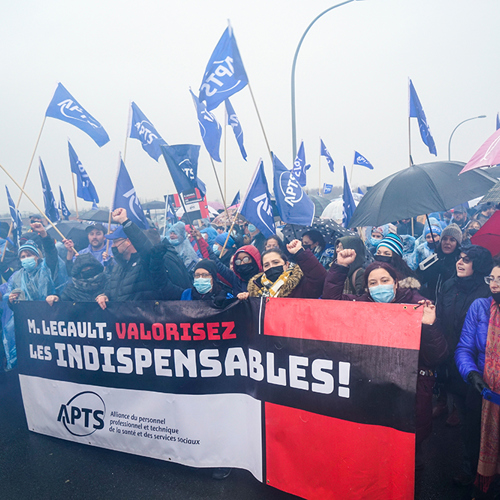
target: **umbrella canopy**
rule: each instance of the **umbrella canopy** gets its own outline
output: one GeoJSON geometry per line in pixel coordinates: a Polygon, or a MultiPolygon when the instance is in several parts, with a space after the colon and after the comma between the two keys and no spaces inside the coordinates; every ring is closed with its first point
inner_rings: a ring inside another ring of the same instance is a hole
{"type": "MultiPolygon", "coordinates": [[[[216,225],[225,226],[230,226],[234,219],[234,217],[238,210],[239,204],[227,208],[227,212],[229,216],[229,221],[226,216],[226,212],[222,213],[213,219],[212,224],[216,225]]],[[[240,214],[238,220],[245,221],[244,217],[240,214]]]]}
{"type": "MultiPolygon", "coordinates": [[[[331,201],[323,211],[320,218],[328,219],[332,219],[341,224],[343,217],[343,198],[339,197],[331,201]]],[[[363,196],[358,193],[352,193],[356,206],[358,205],[363,196]]]]}
{"type": "Polygon", "coordinates": [[[481,204],[489,202],[498,203],[500,203],[500,182],[497,182],[480,201],[481,204]]]}
{"type": "Polygon", "coordinates": [[[500,164],[500,129],[498,129],[490,136],[476,152],[465,166],[461,172],[462,173],[485,166],[491,166],[500,164]]]}
{"type": "Polygon", "coordinates": [[[429,213],[445,211],[484,194],[494,185],[495,181],[481,170],[475,170],[459,175],[464,166],[463,162],[440,161],[411,166],[384,179],[371,188],[364,196],[356,209],[350,222],[350,227],[371,226],[379,226],[386,223],[429,213]]]}
{"type": "Polygon", "coordinates": [[[476,234],[471,237],[471,243],[475,245],[479,245],[489,250],[494,257],[500,253],[500,211],[496,211],[484,225],[479,230],[476,234]]]}
{"type": "Polygon", "coordinates": [[[143,210],[164,210],[165,208],[165,202],[156,200],[154,201],[146,202],[141,204],[143,210]]]}
{"type": "Polygon", "coordinates": [[[101,209],[97,210],[91,210],[81,214],[79,214],[79,219],[83,220],[99,222],[105,222],[107,223],[109,219],[109,210],[104,210],[101,209]]]}
{"type": "Polygon", "coordinates": [[[321,232],[327,244],[334,243],[335,240],[343,236],[350,236],[358,234],[337,224],[334,220],[323,219],[319,217],[314,217],[313,224],[310,226],[304,226],[293,224],[286,224],[282,230],[283,236],[289,241],[296,239],[300,239],[304,233],[312,229],[315,229],[321,232]]]}
{"type": "Polygon", "coordinates": [[[222,203],[215,201],[210,201],[206,204],[210,207],[211,207],[217,211],[220,210],[224,210],[224,206],[222,203]]]}
{"type": "MultiPolygon", "coordinates": [[[[86,222],[76,221],[61,221],[55,224],[57,228],[64,235],[66,239],[71,239],[74,243],[77,250],[86,247],[88,244],[88,238],[85,230],[90,224],[86,222]]],[[[47,234],[58,241],[61,241],[62,239],[59,233],[51,226],[47,228],[47,234]]]]}
{"type": "Polygon", "coordinates": [[[313,202],[315,206],[315,214],[321,214],[323,211],[329,204],[331,200],[328,199],[324,197],[318,195],[314,195],[310,194],[309,197],[313,202]]]}

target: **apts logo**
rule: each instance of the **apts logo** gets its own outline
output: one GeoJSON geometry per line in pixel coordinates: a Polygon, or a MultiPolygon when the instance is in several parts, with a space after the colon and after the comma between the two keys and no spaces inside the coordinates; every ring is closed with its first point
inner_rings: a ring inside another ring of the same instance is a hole
{"type": "Polygon", "coordinates": [[[106,408],[103,400],[96,392],[86,391],[77,394],[66,403],[61,405],[57,419],[58,422],[62,422],[66,429],[74,436],[88,436],[92,434],[97,430],[103,429],[106,408]]]}
{"type": "Polygon", "coordinates": [[[284,197],[284,201],[292,207],[296,204],[300,202],[304,194],[302,190],[298,181],[292,172],[286,170],[280,174],[279,183],[280,189],[284,197]]]}

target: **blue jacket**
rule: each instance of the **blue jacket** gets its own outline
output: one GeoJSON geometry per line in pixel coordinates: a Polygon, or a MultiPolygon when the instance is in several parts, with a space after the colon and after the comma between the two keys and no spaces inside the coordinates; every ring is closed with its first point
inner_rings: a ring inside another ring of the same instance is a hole
{"type": "Polygon", "coordinates": [[[461,337],[455,352],[455,361],[458,369],[463,379],[467,382],[467,376],[470,371],[477,371],[482,375],[484,370],[485,358],[485,350],[489,323],[490,315],[490,308],[493,299],[489,298],[479,298],[472,303],[467,313],[465,321],[462,330],[461,337]]]}

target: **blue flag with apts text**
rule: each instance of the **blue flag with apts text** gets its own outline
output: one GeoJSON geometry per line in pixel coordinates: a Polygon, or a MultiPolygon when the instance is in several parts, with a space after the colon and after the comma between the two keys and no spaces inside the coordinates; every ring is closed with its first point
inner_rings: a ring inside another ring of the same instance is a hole
{"type": "Polygon", "coordinates": [[[354,159],[353,163],[354,165],[358,165],[366,167],[370,169],[374,169],[373,165],[362,155],[356,151],[354,153],[354,159]]]}
{"type": "Polygon", "coordinates": [[[76,175],[77,181],[77,197],[89,202],[93,202],[93,207],[99,203],[99,198],[95,188],[89,176],[78,157],[76,152],[68,140],[68,146],[71,171],[76,175]]]}
{"type": "Polygon", "coordinates": [[[62,120],[75,126],[90,136],[100,148],[109,141],[109,136],[99,122],[79,104],[60,82],[46,111],[46,116],[62,120]]]}
{"type": "Polygon", "coordinates": [[[274,192],[277,206],[282,220],[286,223],[310,226],[313,220],[315,211],[315,206],[303,190],[292,171],[288,170],[273,153],[274,187],[274,192]]]}
{"type": "Polygon", "coordinates": [[[246,151],[244,147],[243,138],[243,133],[241,125],[232,105],[227,98],[225,102],[227,114],[227,119],[228,123],[232,128],[241,153],[244,160],[247,160],[247,155],[246,151]]]}
{"type": "Polygon", "coordinates": [[[206,68],[199,91],[199,101],[205,101],[208,111],[215,109],[219,104],[227,99],[232,95],[244,88],[247,84],[248,80],[234,36],[232,27],[228,26],[220,39],[211,56],[206,68]]]}
{"type": "Polygon", "coordinates": [[[435,143],[430,131],[424,111],[417,94],[412,82],[410,78],[409,83],[409,91],[410,95],[409,100],[409,117],[417,117],[421,136],[423,141],[427,146],[431,154],[437,155],[435,143]]]}
{"type": "Polygon", "coordinates": [[[69,220],[69,217],[71,214],[66,204],[64,196],[62,190],[61,186],[59,186],[60,194],[59,210],[60,210],[62,215],[65,220],[69,220]]]}
{"type": "Polygon", "coordinates": [[[44,166],[40,157],[39,162],[39,171],[40,175],[44,201],[45,213],[46,217],[52,222],[56,222],[60,220],[59,212],[57,207],[57,203],[52,191],[44,166]]]}
{"type": "Polygon", "coordinates": [[[199,100],[190,89],[197,113],[198,121],[201,135],[206,148],[211,157],[216,161],[221,162],[220,153],[220,143],[222,132],[222,128],[213,114],[208,111],[205,102],[199,100]]]}
{"type": "Polygon", "coordinates": [[[132,114],[129,137],[138,139],[141,143],[143,148],[151,157],[157,161],[161,155],[160,144],[166,144],[156,129],[139,108],[134,101],[131,105],[132,114]]]}
{"type": "Polygon", "coordinates": [[[264,169],[264,165],[261,158],[257,172],[250,186],[242,206],[240,212],[249,222],[254,224],[266,238],[270,237],[276,233],[270,195],[264,169]]]}
{"type": "Polygon", "coordinates": [[[322,139],[320,139],[320,156],[321,156],[325,157],[329,168],[333,173],[334,171],[334,162],[332,158],[330,153],[326,147],[322,139]]]}
{"type": "Polygon", "coordinates": [[[310,165],[306,165],[305,153],[304,144],[302,140],[294,162],[293,171],[294,176],[302,187],[306,186],[306,172],[310,167],[310,165]]]}
{"type": "Polygon", "coordinates": [[[149,226],[136,193],[136,192],[124,163],[121,159],[116,185],[115,194],[112,207],[113,209],[122,208],[126,209],[128,219],[133,222],[142,229],[147,229],[149,226]]]}
{"type": "Polygon", "coordinates": [[[356,208],[356,205],[354,199],[348,180],[345,165],[343,168],[344,177],[343,200],[343,212],[342,225],[345,229],[349,227],[349,223],[356,208]]]}

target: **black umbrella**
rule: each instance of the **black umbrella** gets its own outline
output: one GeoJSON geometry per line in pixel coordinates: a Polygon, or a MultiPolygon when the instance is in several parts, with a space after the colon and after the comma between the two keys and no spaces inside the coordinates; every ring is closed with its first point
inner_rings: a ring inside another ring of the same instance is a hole
{"type": "Polygon", "coordinates": [[[379,226],[386,223],[434,212],[442,212],[485,194],[495,183],[494,179],[479,169],[469,171],[459,176],[465,164],[461,162],[440,161],[411,166],[384,179],[368,190],[357,207],[349,223],[350,227],[371,226],[379,226]]]}
{"type": "Polygon", "coordinates": [[[349,235],[351,236],[358,234],[341,226],[331,219],[322,219],[319,217],[314,217],[313,224],[310,226],[305,226],[293,224],[286,224],[282,230],[283,235],[286,240],[290,241],[294,239],[300,239],[304,233],[312,229],[318,230],[323,236],[327,244],[333,244],[337,238],[349,235]]]}
{"type": "Polygon", "coordinates": [[[79,214],[79,219],[83,220],[99,222],[106,222],[106,224],[109,220],[109,210],[104,210],[101,209],[97,210],[91,210],[81,214],[79,214]]]}
{"type": "MultiPolygon", "coordinates": [[[[61,221],[55,224],[58,230],[64,235],[66,239],[71,239],[74,243],[76,248],[79,249],[86,247],[88,244],[88,238],[85,230],[90,224],[86,222],[76,221],[61,221]]],[[[47,230],[48,235],[61,242],[62,239],[59,233],[51,226],[47,230]]]]}

